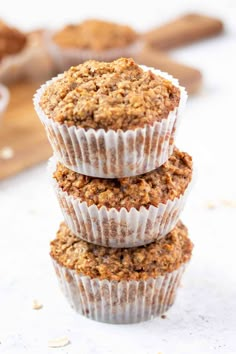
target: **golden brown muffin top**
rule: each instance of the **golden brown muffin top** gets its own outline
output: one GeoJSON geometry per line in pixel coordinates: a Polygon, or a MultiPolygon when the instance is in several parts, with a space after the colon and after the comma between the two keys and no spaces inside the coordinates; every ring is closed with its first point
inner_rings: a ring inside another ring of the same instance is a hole
{"type": "Polygon", "coordinates": [[[138,38],[137,34],[131,27],[110,22],[92,19],[90,19],[78,24],[71,24],[66,26],[61,30],[56,33],[53,37],[54,42],[58,45],[65,48],[73,48],[86,49],[90,50],[99,51],[116,48],[121,48],[131,44],[138,38]]]}
{"type": "Polygon", "coordinates": [[[125,130],[143,127],[147,124],[152,124],[167,117],[170,111],[174,110],[178,106],[180,99],[180,90],[169,81],[160,76],[156,75],[151,70],[145,71],[131,59],[123,58],[118,59],[118,60],[108,63],[91,60],[70,69],[63,74],[60,78],[49,85],[44,92],[41,98],[40,103],[41,107],[48,117],[61,124],[80,127],[87,129],[92,128],[97,129],[102,128],[106,130],[112,129],[116,130],[120,129],[125,130]]]}
{"type": "Polygon", "coordinates": [[[144,280],[153,277],[157,277],[173,271],[177,269],[184,263],[190,261],[193,245],[188,237],[187,228],[179,221],[177,225],[166,237],[144,246],[125,249],[109,248],[95,245],[87,242],[80,239],[71,232],[64,222],[61,224],[55,240],[51,241],[51,257],[64,267],[75,270],[78,274],[100,279],[115,280],[144,280]]]}
{"type": "Polygon", "coordinates": [[[27,36],[15,28],[13,27],[8,26],[7,24],[0,20],[0,60],[4,57],[10,55],[15,54],[19,52],[25,47],[27,40],[27,36]]]}
{"type": "Polygon", "coordinates": [[[88,206],[95,204],[99,209],[103,206],[110,208],[115,207],[118,211],[123,207],[129,210],[133,207],[139,210],[141,206],[148,208],[152,205],[157,207],[159,203],[166,203],[168,199],[172,200],[176,197],[180,197],[184,193],[192,178],[192,158],[186,153],[175,149],[169,160],[160,167],[155,170],[139,176],[114,179],[104,179],[86,176],[72,171],[60,163],[58,163],[54,176],[60,188],[75,198],[79,198],[81,202],[86,202],[88,206]]]}

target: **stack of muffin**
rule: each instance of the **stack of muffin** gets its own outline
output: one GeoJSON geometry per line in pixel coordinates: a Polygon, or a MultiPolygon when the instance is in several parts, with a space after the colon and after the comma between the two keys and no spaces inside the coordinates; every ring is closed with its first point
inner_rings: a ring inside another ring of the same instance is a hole
{"type": "Polygon", "coordinates": [[[89,61],[74,67],[48,82],[38,90],[34,98],[35,108],[45,128],[54,152],[49,164],[55,191],[66,222],[61,224],[55,240],[51,242],[51,255],[62,290],[73,308],[81,314],[95,320],[113,323],[132,323],[150,319],[164,313],[173,303],[184,270],[191,257],[192,244],[188,237],[187,229],[178,219],[185,203],[192,177],[192,159],[188,154],[180,151],[174,146],[175,133],[186,101],[187,95],[184,89],[180,87],[177,80],[162,72],[137,65],[132,59],[122,58],[110,63],[89,61]]]}

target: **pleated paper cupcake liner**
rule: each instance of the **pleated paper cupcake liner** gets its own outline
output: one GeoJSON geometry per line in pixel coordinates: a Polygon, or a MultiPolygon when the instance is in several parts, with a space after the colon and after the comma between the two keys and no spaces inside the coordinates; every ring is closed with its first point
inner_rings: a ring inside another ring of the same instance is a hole
{"type": "MultiPolygon", "coordinates": [[[[75,198],[62,190],[55,179],[51,180],[62,212],[66,223],[72,232],[78,237],[91,243],[108,247],[121,248],[135,247],[147,244],[162,238],[166,235],[174,228],[178,221],[187,199],[192,183],[190,183],[183,194],[173,200],[168,200],[165,204],[161,203],[156,207],[151,205],[148,209],[142,206],[140,209],[133,208],[129,211],[123,207],[119,210],[112,208],[109,209],[104,206],[99,208],[95,205],[88,206],[86,202],[81,202],[79,198],[75,198]]],[[[51,178],[56,167],[56,162],[54,157],[49,160],[48,170],[51,178]]]]}
{"type": "MultiPolygon", "coordinates": [[[[133,176],[146,173],[160,167],[169,158],[173,151],[176,131],[187,97],[185,89],[179,86],[178,81],[174,79],[170,76],[157,70],[151,69],[154,73],[163,77],[171,81],[175,86],[179,87],[181,93],[179,106],[169,113],[168,117],[160,122],[156,122],[152,125],[125,131],[119,130],[118,131],[101,129],[97,130],[91,129],[87,130],[75,126],[67,127],[67,125],[58,123],[47,117],[41,108],[39,103],[42,95],[46,88],[61,77],[60,75],[49,81],[38,90],[34,97],[34,104],[37,113],[46,130],[49,141],[51,144],[57,159],[65,166],[74,171],[90,176],[104,178],[117,178],[133,176]]],[[[151,68],[142,67],[145,71],[151,68]]]]}
{"type": "Polygon", "coordinates": [[[187,264],[183,264],[176,270],[172,272],[156,278],[150,278],[146,280],[132,281],[123,280],[119,281],[115,281],[92,279],[90,277],[77,274],[74,270],[67,269],[53,260],[54,267],[58,278],[61,289],[72,308],[80,314],[86,317],[97,321],[116,324],[125,324],[146,321],[161,315],[167,311],[173,304],[175,300],[177,291],[184,271],[187,264]]]}
{"type": "Polygon", "coordinates": [[[57,67],[59,72],[65,71],[71,67],[82,63],[85,61],[93,59],[94,60],[107,62],[112,61],[121,57],[132,57],[136,55],[142,49],[143,45],[142,41],[138,40],[131,44],[124,47],[118,48],[114,48],[101,51],[97,51],[84,49],[70,48],[64,48],[56,44],[53,40],[53,32],[47,32],[45,36],[45,43],[51,56],[53,59],[57,67]]]}
{"type": "Polygon", "coordinates": [[[10,94],[8,90],[4,85],[0,84],[0,120],[1,120],[8,105],[10,97],[10,94]]]}

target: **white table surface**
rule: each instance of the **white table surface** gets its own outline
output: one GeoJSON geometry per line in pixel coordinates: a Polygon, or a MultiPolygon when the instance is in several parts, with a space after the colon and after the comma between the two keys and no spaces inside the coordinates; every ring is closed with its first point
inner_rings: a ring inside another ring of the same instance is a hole
{"type": "MultiPolygon", "coordinates": [[[[235,157],[236,149],[235,127],[236,116],[234,108],[236,101],[235,81],[236,77],[236,30],[234,1],[223,2],[227,5],[223,10],[219,7],[220,2],[210,2],[212,6],[204,7],[204,2],[183,2],[180,7],[169,1],[159,10],[156,2],[147,1],[133,10],[131,2],[126,4],[129,11],[124,12],[125,1],[121,1],[115,10],[107,1],[108,7],[104,8],[105,1],[100,1],[101,6],[95,9],[83,2],[83,9],[76,15],[81,18],[90,14],[94,16],[102,14],[115,20],[128,21],[138,28],[147,28],[159,16],[160,21],[186,9],[199,9],[218,14],[227,22],[227,30],[224,36],[177,51],[173,55],[179,59],[200,68],[204,74],[204,87],[200,94],[189,99],[176,144],[193,155],[197,171],[197,179],[182,218],[186,223],[195,246],[192,262],[184,277],[175,306],[168,312],[166,319],[159,319],[135,325],[110,325],[93,322],[78,315],[72,311],[59,290],[49,256],[49,240],[53,239],[59,223],[62,218],[46,173],[46,163],[38,166],[0,183],[0,206],[1,224],[0,249],[0,354],[43,354],[47,353],[90,354],[119,353],[130,354],[185,354],[236,353],[236,240],[235,222],[236,214],[236,193],[235,182],[236,178],[235,157]],[[48,340],[67,336],[71,343],[63,348],[54,349],[48,347],[48,340]],[[32,303],[35,299],[42,303],[44,308],[37,311],[32,309],[32,303]],[[152,11],[145,10],[144,4],[151,6],[152,11]],[[215,208],[209,209],[210,201],[215,208]]],[[[43,18],[42,6],[46,5],[46,1],[28,3],[27,21],[25,23],[22,9],[27,0],[15,3],[15,12],[11,11],[13,1],[5,2],[0,14],[15,22],[26,27],[48,23],[52,16],[53,2],[48,2],[46,14],[43,18]]],[[[68,6],[58,4],[58,12],[53,24],[69,18],[68,6]]],[[[75,12],[71,11],[71,16],[76,17],[75,12]]]]}

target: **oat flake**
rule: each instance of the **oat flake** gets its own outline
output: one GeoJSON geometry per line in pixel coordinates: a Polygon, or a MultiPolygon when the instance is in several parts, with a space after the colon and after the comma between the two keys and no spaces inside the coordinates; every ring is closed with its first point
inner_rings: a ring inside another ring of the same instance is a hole
{"type": "Polygon", "coordinates": [[[43,308],[43,304],[37,301],[38,300],[33,300],[33,304],[32,307],[34,310],[38,310],[43,308]]]}
{"type": "Polygon", "coordinates": [[[65,347],[66,346],[70,344],[70,342],[68,338],[66,337],[63,337],[54,339],[48,341],[48,347],[55,348],[65,347]]]}

